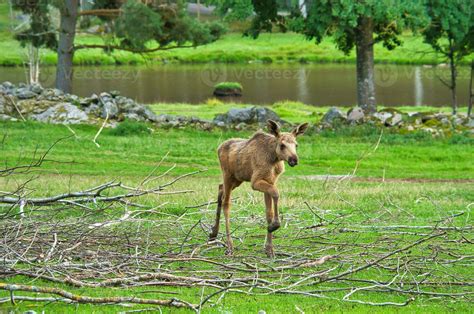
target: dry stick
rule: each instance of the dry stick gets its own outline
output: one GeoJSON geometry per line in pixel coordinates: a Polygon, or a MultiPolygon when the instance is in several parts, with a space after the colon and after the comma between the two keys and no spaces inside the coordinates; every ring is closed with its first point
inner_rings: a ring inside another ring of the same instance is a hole
{"type": "Polygon", "coordinates": [[[158,305],[181,308],[187,308],[195,310],[196,306],[187,302],[173,298],[168,300],[152,299],[147,299],[132,297],[91,297],[78,295],[58,288],[33,286],[18,284],[9,284],[0,282],[0,290],[4,290],[12,292],[17,291],[23,291],[58,295],[66,299],[79,303],[101,304],[112,303],[125,303],[123,302],[138,304],[149,304],[158,305]]]}
{"type": "Polygon", "coordinates": [[[347,271],[332,277],[324,279],[318,282],[318,284],[325,282],[330,281],[336,280],[343,277],[363,270],[369,268],[390,257],[394,255],[407,250],[415,246],[432,239],[446,234],[445,232],[441,232],[441,233],[434,234],[428,237],[423,238],[408,245],[402,248],[398,249],[383,256],[379,258],[372,262],[368,263],[365,265],[359,267],[352,270],[347,271]]]}
{"type": "MultiPolygon", "coordinates": [[[[106,110],[106,116],[105,120],[104,120],[102,125],[93,139],[94,144],[99,148],[100,148],[100,146],[96,141],[98,137],[102,131],[105,126],[107,122],[109,117],[109,113],[107,109],[106,110]]],[[[102,103],[102,100],[101,101],[102,103]]]]}
{"type": "Polygon", "coordinates": [[[371,151],[367,151],[362,154],[356,162],[356,164],[353,171],[352,176],[356,176],[355,175],[361,162],[367,157],[376,152],[378,148],[382,138],[383,132],[383,128],[376,143],[374,147],[371,151]]]}
{"type": "Polygon", "coordinates": [[[19,109],[16,103],[11,95],[7,95],[11,103],[12,103],[16,110],[19,114],[23,121],[27,121],[26,120],[19,109]]]}

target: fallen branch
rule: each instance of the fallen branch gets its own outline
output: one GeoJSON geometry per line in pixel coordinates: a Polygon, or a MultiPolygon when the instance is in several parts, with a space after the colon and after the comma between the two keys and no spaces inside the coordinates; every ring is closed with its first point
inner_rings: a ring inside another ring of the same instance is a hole
{"type": "Polygon", "coordinates": [[[12,293],[16,291],[21,291],[38,293],[58,295],[66,299],[79,303],[99,304],[122,303],[147,304],[181,308],[186,308],[194,310],[196,309],[196,305],[191,304],[187,302],[173,298],[168,300],[138,298],[134,297],[91,297],[78,295],[58,288],[50,287],[44,287],[16,284],[9,284],[0,282],[0,290],[10,291],[12,293]]]}

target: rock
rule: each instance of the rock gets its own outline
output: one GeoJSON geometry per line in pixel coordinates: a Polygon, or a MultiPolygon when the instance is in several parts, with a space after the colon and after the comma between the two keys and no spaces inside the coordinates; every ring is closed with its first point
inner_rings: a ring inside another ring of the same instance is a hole
{"type": "Polygon", "coordinates": [[[231,108],[227,113],[227,122],[230,123],[251,122],[253,122],[254,113],[252,109],[243,109],[231,108]]]}
{"type": "Polygon", "coordinates": [[[259,124],[265,123],[269,120],[273,120],[279,122],[284,122],[274,111],[269,109],[265,107],[254,107],[254,111],[256,114],[256,119],[259,124]]]}
{"type": "Polygon", "coordinates": [[[270,119],[281,123],[285,122],[273,111],[267,108],[263,107],[251,107],[249,108],[235,108],[231,109],[225,114],[220,114],[215,117],[213,121],[214,124],[218,125],[222,122],[225,125],[230,125],[242,123],[251,124],[257,123],[261,124],[266,123],[266,121],[270,119]]]}
{"type": "Polygon", "coordinates": [[[18,88],[16,91],[15,96],[19,98],[20,99],[29,99],[33,98],[37,96],[38,95],[27,88],[28,87],[24,87],[22,88],[18,88]]]}
{"type": "Polygon", "coordinates": [[[474,118],[470,118],[469,120],[468,118],[468,122],[464,125],[469,128],[474,128],[474,118]]]}
{"type": "Polygon", "coordinates": [[[56,102],[45,100],[28,99],[26,100],[21,100],[16,103],[17,107],[23,116],[28,117],[31,115],[41,113],[47,110],[56,104],[56,102]]]}
{"type": "Polygon", "coordinates": [[[414,131],[415,130],[414,126],[410,125],[408,125],[406,129],[409,131],[414,131]]]}
{"type": "Polygon", "coordinates": [[[106,101],[108,102],[104,102],[101,112],[101,118],[105,118],[104,119],[108,116],[109,119],[115,119],[117,116],[119,112],[119,110],[117,106],[114,102],[110,101],[106,101]]]}
{"type": "Polygon", "coordinates": [[[5,113],[7,110],[7,102],[4,96],[0,95],[0,113],[5,113]]]}
{"type": "Polygon", "coordinates": [[[392,117],[392,113],[388,112],[377,112],[373,114],[373,117],[380,121],[383,124],[385,124],[386,120],[392,117]]]}
{"type": "Polygon", "coordinates": [[[6,89],[11,89],[15,88],[14,84],[10,83],[12,82],[6,81],[2,83],[2,86],[6,89]]]}
{"type": "Polygon", "coordinates": [[[86,113],[77,107],[69,103],[59,103],[42,113],[31,116],[32,119],[37,121],[50,123],[57,124],[63,124],[61,123],[69,124],[73,124],[86,123],[90,121],[86,113]]]}
{"type": "Polygon", "coordinates": [[[324,115],[321,120],[322,123],[331,124],[335,121],[343,121],[346,119],[346,115],[340,110],[336,107],[331,107],[324,115]]]}
{"type": "Polygon", "coordinates": [[[351,123],[355,123],[362,122],[365,116],[363,109],[359,107],[354,107],[348,111],[347,117],[347,121],[351,123]]]}
{"type": "Polygon", "coordinates": [[[17,121],[19,120],[11,116],[5,114],[1,114],[0,112],[0,121],[17,121]]]}
{"type": "Polygon", "coordinates": [[[141,118],[138,114],[134,113],[124,113],[123,115],[123,119],[125,119],[133,121],[143,121],[142,116],[141,118]]]}
{"type": "Polygon", "coordinates": [[[213,95],[217,97],[238,97],[242,96],[242,89],[241,85],[237,83],[233,83],[229,84],[222,83],[216,85],[213,92],[213,95]]]}
{"type": "Polygon", "coordinates": [[[31,86],[30,84],[30,89],[33,93],[37,94],[41,94],[43,91],[43,87],[41,85],[37,84],[32,84],[31,86]]]}
{"type": "Polygon", "coordinates": [[[403,116],[399,113],[395,113],[392,117],[388,118],[385,122],[386,125],[391,127],[395,126],[399,124],[403,121],[403,116]]]}
{"type": "Polygon", "coordinates": [[[90,114],[98,117],[100,116],[102,111],[101,107],[97,104],[94,103],[85,108],[85,112],[88,114],[90,114]]]}
{"type": "Polygon", "coordinates": [[[149,107],[145,106],[143,106],[143,117],[148,120],[154,122],[156,122],[157,116],[149,107]]]}

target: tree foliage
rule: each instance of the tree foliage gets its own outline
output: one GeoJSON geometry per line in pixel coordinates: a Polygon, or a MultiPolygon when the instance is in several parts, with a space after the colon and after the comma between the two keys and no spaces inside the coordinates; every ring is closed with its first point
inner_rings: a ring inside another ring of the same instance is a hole
{"type": "Polygon", "coordinates": [[[382,42],[385,47],[392,49],[401,44],[399,36],[405,28],[410,27],[414,29],[426,23],[423,12],[423,2],[419,0],[372,0],[360,1],[338,0],[315,0],[307,2],[308,17],[303,17],[298,7],[295,7],[285,19],[279,15],[277,1],[273,0],[258,1],[254,0],[254,5],[257,16],[249,33],[257,37],[261,30],[270,31],[275,23],[281,28],[286,28],[306,35],[308,39],[315,39],[318,44],[327,36],[332,36],[338,48],[348,54],[355,45],[360,21],[362,17],[368,17],[372,19],[374,24],[374,42],[382,42]]]}
{"type": "Polygon", "coordinates": [[[29,16],[30,22],[26,29],[24,29],[14,35],[16,39],[20,42],[23,47],[29,44],[33,45],[35,48],[39,48],[43,47],[51,49],[55,49],[57,45],[56,33],[51,21],[51,18],[49,12],[50,8],[48,0],[30,0],[26,1],[22,0],[12,0],[12,5],[15,10],[19,10],[24,14],[29,16]]]}
{"type": "Polygon", "coordinates": [[[429,25],[423,32],[424,40],[429,44],[437,51],[447,56],[452,52],[459,59],[473,52],[474,46],[474,5],[472,0],[428,0],[426,8],[427,14],[431,21],[429,25]]]}

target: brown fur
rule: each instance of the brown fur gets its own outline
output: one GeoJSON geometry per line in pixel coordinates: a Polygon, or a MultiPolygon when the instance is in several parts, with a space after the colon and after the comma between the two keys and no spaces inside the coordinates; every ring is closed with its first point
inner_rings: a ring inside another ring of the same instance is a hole
{"type": "Polygon", "coordinates": [[[276,184],[280,175],[285,171],[284,161],[288,162],[291,166],[295,166],[298,162],[296,137],[303,134],[307,127],[307,123],[299,125],[290,133],[280,133],[280,127],[276,122],[268,120],[268,128],[271,134],[260,131],[256,133],[249,139],[230,139],[222,143],[218,149],[218,154],[223,176],[223,184],[219,185],[218,204],[216,214],[216,221],[209,239],[215,239],[218,233],[221,208],[223,204],[226,227],[227,243],[227,254],[233,254],[232,240],[230,236],[230,203],[231,191],[245,181],[250,182],[253,189],[264,193],[268,231],[265,249],[268,255],[273,257],[272,232],[278,229],[280,225],[278,214],[278,204],[279,194],[276,184]]]}

